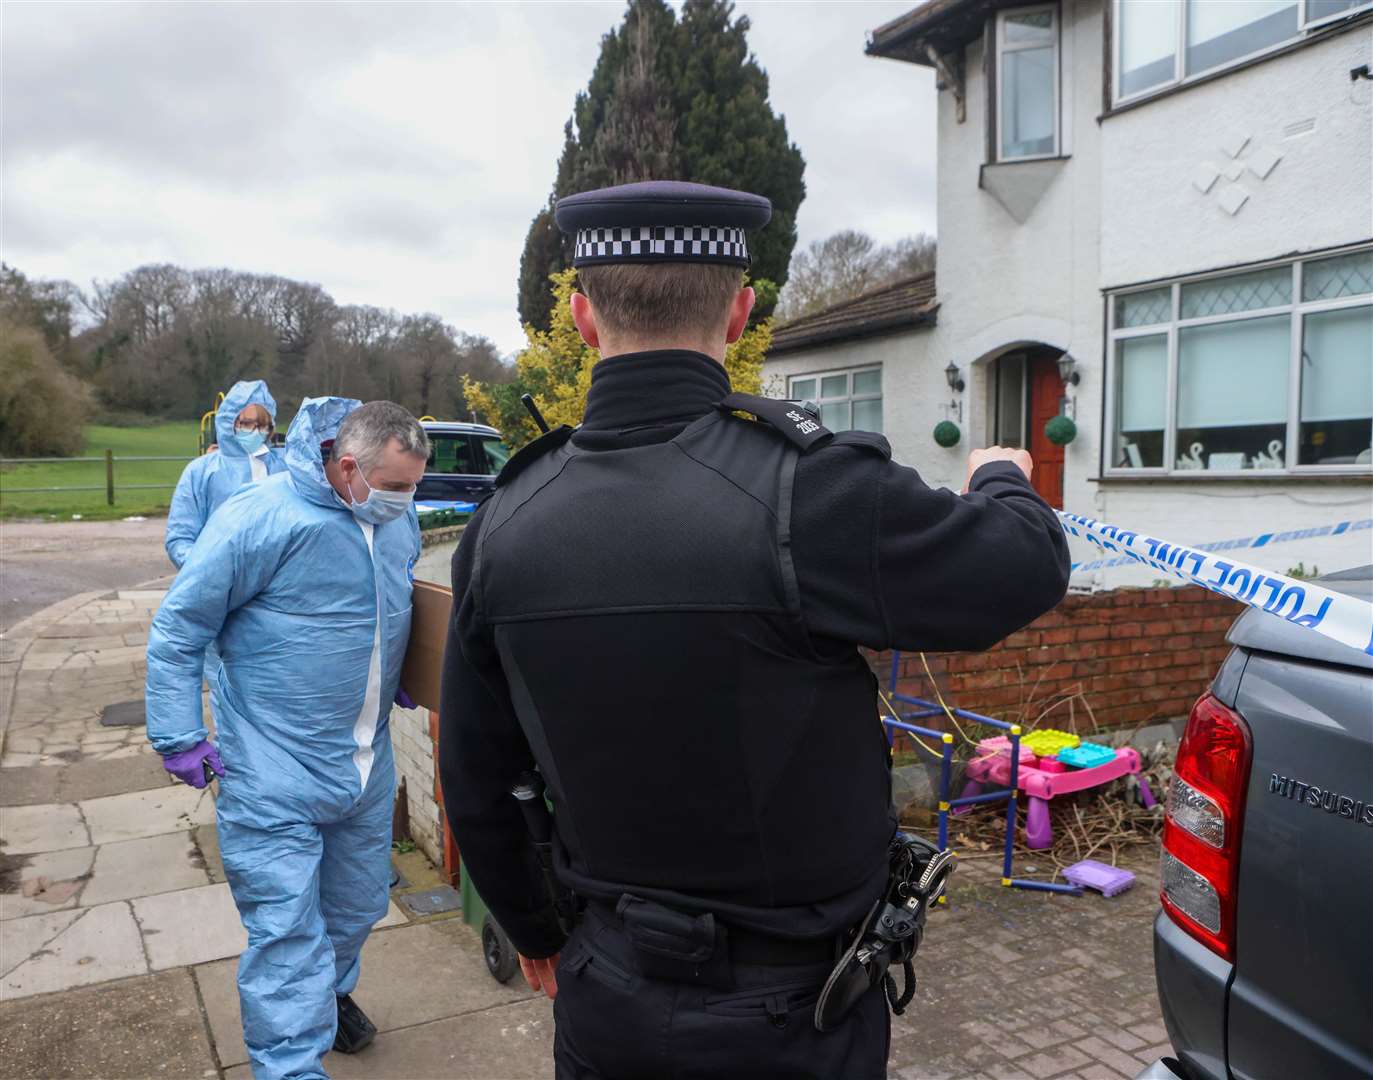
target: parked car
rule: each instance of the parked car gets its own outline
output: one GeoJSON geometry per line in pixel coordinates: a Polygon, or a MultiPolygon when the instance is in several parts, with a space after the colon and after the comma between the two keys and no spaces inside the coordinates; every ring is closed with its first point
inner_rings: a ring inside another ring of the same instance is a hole
{"type": "Polygon", "coordinates": [[[455,501],[478,502],[494,489],[495,477],[512,453],[502,440],[500,432],[489,426],[471,423],[426,420],[421,422],[429,438],[431,447],[425,473],[417,488],[416,501],[455,501]]]}
{"type": "MultiPolygon", "coordinates": [[[[1176,1057],[1157,1062],[1140,1079],[1373,1078],[1373,686],[1373,657],[1264,612],[1249,610],[1236,621],[1228,637],[1234,647],[1188,720],[1167,802],[1162,859],[1162,910],[1155,922],[1155,969],[1164,1018],[1176,1057]]],[[[1372,566],[1321,577],[1320,585],[1373,601],[1372,566]]]]}

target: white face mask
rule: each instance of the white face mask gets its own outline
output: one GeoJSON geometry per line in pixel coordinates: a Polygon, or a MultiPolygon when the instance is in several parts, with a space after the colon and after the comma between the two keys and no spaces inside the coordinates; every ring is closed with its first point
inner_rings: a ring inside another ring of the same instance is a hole
{"type": "MultiPolygon", "coordinates": [[[[375,525],[379,525],[402,516],[411,505],[415,492],[414,488],[404,492],[397,492],[372,489],[359,469],[357,475],[369,492],[367,498],[361,502],[354,500],[348,507],[359,520],[375,525]]],[[[351,484],[348,493],[352,497],[351,484]]]]}

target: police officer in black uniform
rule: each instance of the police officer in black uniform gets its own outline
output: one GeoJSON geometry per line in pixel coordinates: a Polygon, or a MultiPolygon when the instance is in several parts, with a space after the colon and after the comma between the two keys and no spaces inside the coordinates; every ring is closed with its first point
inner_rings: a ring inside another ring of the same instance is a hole
{"type": "Polygon", "coordinates": [[[1055,605],[1065,593],[1070,564],[1057,518],[1029,484],[1029,455],[998,448],[973,452],[965,493],[929,488],[913,470],[895,464],[881,434],[825,431],[811,411],[732,392],[721,360],[747,324],[754,293],[743,285],[748,233],[767,224],[771,204],[758,196],[687,183],[649,182],[578,194],[558,202],[556,222],[575,237],[573,316],[585,341],[600,350],[581,427],[552,430],[513,457],[469,525],[453,563],[454,613],[445,659],[439,757],[445,803],[467,874],[518,949],[529,984],[555,998],[555,1059],[559,1078],[886,1077],[890,1015],[880,984],[827,1032],[812,1022],[816,997],[841,948],[884,890],[895,822],[875,678],[857,649],[983,650],[1055,605]],[[537,766],[553,806],[556,878],[576,896],[575,930],[562,928],[511,785],[537,766]]]}

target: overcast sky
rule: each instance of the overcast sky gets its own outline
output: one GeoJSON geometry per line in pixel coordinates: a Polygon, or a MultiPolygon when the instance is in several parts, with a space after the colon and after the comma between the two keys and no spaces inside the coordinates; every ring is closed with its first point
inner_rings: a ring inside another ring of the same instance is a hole
{"type": "MultiPolygon", "coordinates": [[[[339,301],[438,313],[462,330],[488,335],[507,353],[523,344],[514,305],[518,262],[528,223],[547,198],[573,97],[589,78],[602,34],[621,21],[623,2],[402,4],[172,3],[7,3],[3,4],[3,213],[0,255],[30,276],[67,278],[84,287],[147,262],[233,267],[318,282],[339,301]]],[[[801,246],[843,227],[860,227],[884,242],[934,227],[934,80],[926,68],[863,56],[866,32],[912,7],[915,2],[748,2],[736,6],[751,19],[750,45],[771,79],[771,101],[805,156],[807,195],[799,216],[801,246]]]]}

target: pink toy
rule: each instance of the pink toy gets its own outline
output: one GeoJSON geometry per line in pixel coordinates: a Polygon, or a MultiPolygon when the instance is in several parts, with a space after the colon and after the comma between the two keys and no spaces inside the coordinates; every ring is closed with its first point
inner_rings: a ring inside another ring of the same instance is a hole
{"type": "MultiPolygon", "coordinates": [[[[1052,829],[1048,812],[1048,801],[1058,795],[1063,795],[1105,784],[1122,776],[1141,773],[1141,763],[1138,751],[1127,747],[1115,750],[1114,759],[1094,767],[1060,772],[1044,769],[1038,761],[1032,764],[1021,761],[1018,773],[1019,789],[1029,796],[1026,823],[1026,837],[1028,846],[1033,849],[1048,848],[1052,842],[1052,829]]],[[[967,766],[968,783],[963,796],[980,793],[982,784],[1010,785],[1010,755],[1005,753],[986,758],[974,758],[967,766]]]]}
{"type": "MultiPolygon", "coordinates": [[[[1004,762],[1008,762],[1011,740],[1005,735],[978,740],[974,763],[985,762],[998,757],[1004,762]]],[[[970,776],[962,792],[962,797],[968,797],[982,793],[982,785],[970,776]]],[[[1019,756],[1022,767],[1028,764],[1035,764],[1036,758],[1033,752],[1022,742],[1019,748],[1019,756]]],[[[966,814],[972,809],[971,805],[955,806],[950,813],[956,815],[966,814]]]]}

